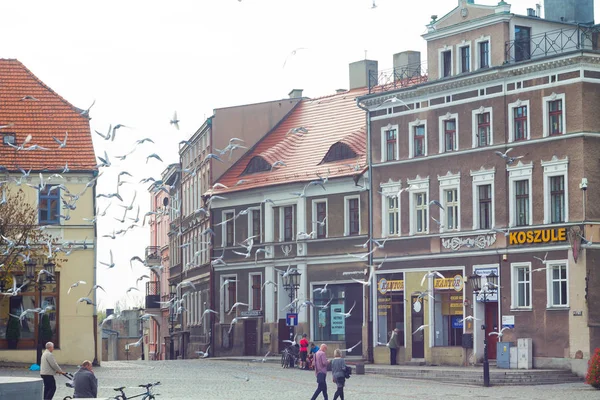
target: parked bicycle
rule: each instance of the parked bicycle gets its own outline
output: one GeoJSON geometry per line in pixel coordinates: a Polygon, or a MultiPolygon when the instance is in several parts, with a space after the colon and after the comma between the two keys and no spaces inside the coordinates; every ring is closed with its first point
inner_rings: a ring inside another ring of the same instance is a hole
{"type": "Polygon", "coordinates": [[[153,392],[155,386],[161,385],[160,382],[150,383],[143,385],[138,385],[138,387],[143,388],[147,391],[133,396],[128,397],[124,391],[125,387],[114,388],[113,391],[119,391],[120,395],[115,396],[114,400],[126,400],[135,398],[142,397],[142,400],[154,400],[155,396],[153,392]]]}
{"type": "Polygon", "coordinates": [[[291,345],[283,350],[281,358],[281,364],[282,368],[294,368],[298,362],[299,356],[299,347],[295,345],[291,345]]]}

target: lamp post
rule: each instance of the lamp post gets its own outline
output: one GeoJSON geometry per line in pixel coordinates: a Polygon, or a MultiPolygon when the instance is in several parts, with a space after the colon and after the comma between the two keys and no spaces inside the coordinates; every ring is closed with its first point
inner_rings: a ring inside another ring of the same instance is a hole
{"type": "MultiPolygon", "coordinates": [[[[283,276],[283,286],[285,290],[289,292],[290,299],[290,303],[293,303],[290,310],[292,313],[296,313],[298,308],[296,303],[294,301],[297,295],[297,291],[300,285],[300,281],[301,273],[295,268],[290,270],[287,274],[283,276]]],[[[290,331],[290,340],[294,341],[294,335],[295,329],[292,324],[290,331]]]]}
{"type": "Polygon", "coordinates": [[[484,324],[482,324],[481,329],[484,333],[484,349],[483,372],[483,379],[485,388],[490,386],[489,362],[488,355],[488,346],[487,348],[488,341],[487,336],[485,333],[486,327],[485,323],[486,319],[486,304],[489,296],[497,292],[498,284],[498,276],[492,271],[491,273],[485,276],[475,275],[469,277],[468,281],[470,282],[473,292],[478,296],[482,295],[482,301],[484,304],[484,314],[483,318],[484,324]]]}
{"type": "MultiPolygon", "coordinates": [[[[42,266],[48,273],[40,274],[36,277],[36,269],[37,263],[33,260],[29,260],[25,265],[25,274],[27,279],[33,282],[33,286],[38,290],[39,296],[38,308],[42,308],[42,301],[43,291],[47,288],[46,284],[50,284],[54,283],[54,274],[55,264],[50,260],[42,266]]],[[[41,341],[41,326],[42,314],[38,312],[38,318],[36,342],[36,361],[37,365],[40,365],[43,348],[44,344],[41,341]]]]}
{"type": "MultiPolygon", "coordinates": [[[[172,302],[169,309],[169,320],[170,324],[169,331],[170,344],[169,345],[169,356],[171,360],[174,359],[173,330],[174,332],[175,309],[174,305],[172,302]]],[[[176,295],[176,284],[170,282],[169,286],[170,300],[174,299],[176,295]]]]}

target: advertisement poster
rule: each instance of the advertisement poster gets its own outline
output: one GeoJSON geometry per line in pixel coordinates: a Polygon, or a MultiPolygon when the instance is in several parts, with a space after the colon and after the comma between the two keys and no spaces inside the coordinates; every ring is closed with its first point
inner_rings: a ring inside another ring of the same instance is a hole
{"type": "Polygon", "coordinates": [[[345,317],[343,314],[345,309],[344,304],[336,304],[330,306],[331,312],[331,335],[345,335],[345,317]]]}
{"type": "Polygon", "coordinates": [[[326,327],[326,310],[319,310],[318,315],[318,327],[320,328],[322,328],[326,327]]]}

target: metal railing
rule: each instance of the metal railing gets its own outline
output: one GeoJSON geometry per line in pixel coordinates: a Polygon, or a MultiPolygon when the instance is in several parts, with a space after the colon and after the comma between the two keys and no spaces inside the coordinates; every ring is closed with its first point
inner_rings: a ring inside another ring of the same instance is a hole
{"type": "Polygon", "coordinates": [[[417,84],[423,83],[428,81],[427,68],[427,62],[426,61],[416,64],[412,64],[381,71],[369,71],[369,93],[381,92],[413,86],[417,84]]]}
{"type": "Polygon", "coordinates": [[[528,39],[517,39],[505,42],[505,63],[513,63],[532,59],[541,58],[578,50],[589,50],[593,51],[598,50],[598,38],[600,31],[600,26],[575,26],[577,27],[564,28],[546,32],[532,36],[528,39]]]}
{"type": "Polygon", "coordinates": [[[148,264],[152,266],[161,264],[162,258],[160,252],[160,247],[156,246],[148,246],[145,250],[145,259],[148,264]]]}

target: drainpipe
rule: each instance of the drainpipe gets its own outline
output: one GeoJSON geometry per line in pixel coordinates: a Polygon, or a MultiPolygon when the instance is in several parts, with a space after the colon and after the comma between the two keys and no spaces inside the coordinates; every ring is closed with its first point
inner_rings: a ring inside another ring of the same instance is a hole
{"type": "MultiPolygon", "coordinates": [[[[360,104],[358,97],[356,103],[358,107],[366,112],[367,142],[367,158],[369,181],[368,219],[368,235],[369,239],[372,239],[373,233],[373,201],[372,197],[373,189],[372,161],[371,156],[371,135],[370,116],[369,109],[360,104]]],[[[376,279],[374,275],[370,286],[367,286],[369,294],[368,317],[368,326],[367,339],[368,343],[367,348],[367,356],[369,364],[374,362],[373,347],[373,313],[372,311],[374,298],[373,291],[376,285],[376,279]]],[[[369,240],[368,253],[369,251],[368,262],[369,265],[373,265],[372,245],[373,247],[372,240],[369,240]]]]}
{"type": "MultiPolygon", "coordinates": [[[[97,310],[97,289],[94,294],[93,317],[93,324],[94,346],[94,358],[92,362],[93,366],[100,366],[98,359],[97,343],[98,329],[97,331],[98,326],[97,319],[98,321],[97,310]]],[[[94,234],[94,250],[93,273],[93,286],[97,285],[97,224],[93,224],[94,234]]],[[[92,218],[96,218],[96,196],[97,180],[92,188],[93,200],[92,212],[94,213],[92,218]]],[[[98,173],[97,171],[94,171],[92,176],[97,177],[98,173]]]]}

